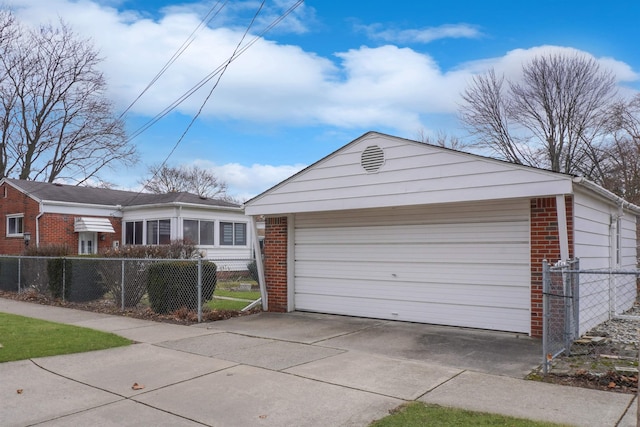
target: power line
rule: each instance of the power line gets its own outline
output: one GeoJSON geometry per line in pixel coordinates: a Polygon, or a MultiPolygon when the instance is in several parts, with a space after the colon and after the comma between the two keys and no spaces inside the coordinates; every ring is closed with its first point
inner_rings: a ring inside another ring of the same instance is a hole
{"type": "Polygon", "coordinates": [[[264,36],[269,31],[276,26],[305,1],[303,0],[298,0],[261,32],[245,45],[235,51],[231,57],[190,89],[146,123],[132,133],[128,140],[131,141],[148,129],[176,108],[196,92],[228,66],[232,62],[236,59],[264,36]]]}
{"type": "MultiPolygon", "coordinates": [[[[197,85],[172,104],[171,108],[166,108],[161,114],[156,116],[152,122],[148,123],[146,127],[136,132],[133,137],[129,137],[129,141],[141,133],[167,114],[203,86],[215,76],[219,74],[218,78],[205,99],[185,130],[164,160],[161,165],[149,180],[152,180],[156,176],[158,171],[164,166],[175,151],[186,135],[203,110],[230,64],[250,47],[265,34],[279,23],[299,6],[305,0],[299,0],[276,19],[257,36],[252,39],[248,44],[242,46],[243,42],[256,20],[266,1],[262,0],[260,6],[254,15],[250,23],[247,27],[236,47],[232,55],[228,58],[226,62],[218,67],[204,79],[200,81],[197,85]]],[[[142,192],[145,186],[133,197],[131,201],[135,200],[142,192]]]]}
{"type": "Polygon", "coordinates": [[[229,0],[225,0],[222,4],[220,0],[218,2],[212,6],[208,12],[189,36],[172,56],[164,65],[161,69],[152,79],[142,91],[125,109],[120,115],[119,118],[123,118],[126,114],[133,106],[157,81],[180,56],[182,55],[195,39],[195,34],[212,21],[220,12],[229,0]],[[215,10],[217,5],[220,5],[219,9],[215,10]]]}

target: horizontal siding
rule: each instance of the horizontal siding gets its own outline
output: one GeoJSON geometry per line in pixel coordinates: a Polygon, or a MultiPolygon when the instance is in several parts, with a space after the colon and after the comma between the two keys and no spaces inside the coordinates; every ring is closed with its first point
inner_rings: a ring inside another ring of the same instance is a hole
{"type": "Polygon", "coordinates": [[[513,331],[530,333],[529,200],[512,200],[505,203],[494,202],[347,211],[324,213],[300,214],[295,216],[295,309],[390,319],[513,331]]]}
{"type": "MultiPolygon", "coordinates": [[[[584,270],[589,269],[607,269],[611,268],[632,269],[637,268],[636,237],[636,217],[628,211],[622,211],[621,225],[620,266],[616,266],[615,246],[616,226],[615,218],[620,214],[619,208],[585,193],[577,191],[574,196],[575,228],[575,252],[580,261],[580,268],[584,270]]],[[[595,275],[583,274],[580,279],[580,299],[579,328],[581,334],[609,318],[610,277],[603,275],[595,275]]],[[[633,281],[616,300],[616,309],[622,311],[632,306],[636,298],[636,288],[633,281]]]]}
{"type": "Polygon", "coordinates": [[[569,177],[528,168],[432,146],[391,137],[371,135],[365,138],[354,142],[257,198],[247,204],[246,211],[249,215],[305,212],[412,205],[422,205],[432,203],[450,203],[463,201],[501,199],[570,193],[572,184],[569,177]],[[360,165],[362,150],[373,144],[380,146],[385,152],[385,163],[377,173],[367,173],[360,165]]]}

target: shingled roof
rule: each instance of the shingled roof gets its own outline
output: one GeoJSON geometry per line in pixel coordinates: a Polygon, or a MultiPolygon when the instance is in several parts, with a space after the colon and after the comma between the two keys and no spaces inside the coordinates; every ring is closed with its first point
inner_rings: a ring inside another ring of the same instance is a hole
{"type": "Polygon", "coordinates": [[[160,204],[191,204],[227,208],[240,208],[240,205],[219,199],[203,198],[195,194],[184,192],[172,192],[164,194],[154,194],[89,187],[67,185],[25,180],[5,178],[4,180],[31,197],[39,201],[50,201],[76,203],[97,205],[129,207],[160,204]]]}

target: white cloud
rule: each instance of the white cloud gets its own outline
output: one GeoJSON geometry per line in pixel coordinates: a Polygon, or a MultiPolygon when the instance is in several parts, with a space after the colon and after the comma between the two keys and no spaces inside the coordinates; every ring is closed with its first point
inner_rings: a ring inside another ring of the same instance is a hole
{"type": "MultiPolygon", "coordinates": [[[[454,69],[442,70],[430,54],[389,44],[377,47],[363,46],[335,53],[333,57],[323,57],[293,45],[283,45],[266,38],[261,38],[231,64],[202,113],[207,118],[276,126],[329,126],[334,130],[357,129],[385,129],[391,133],[412,136],[430,119],[439,115],[454,116],[459,106],[460,95],[474,75],[493,67],[509,76],[519,74],[523,63],[542,52],[579,52],[569,47],[543,46],[511,50],[502,56],[460,64],[454,69]]],[[[119,109],[123,109],[139,94],[200,23],[203,8],[210,7],[210,3],[162,9],[159,17],[144,16],[132,11],[123,11],[88,0],[21,0],[16,13],[21,20],[37,24],[55,21],[59,15],[79,34],[92,39],[104,58],[103,68],[110,86],[110,94],[119,109]]],[[[135,106],[133,112],[146,117],[153,117],[228,60],[241,38],[246,20],[237,18],[250,16],[258,3],[242,2],[225,11],[208,27],[201,30],[189,48],[135,106]]],[[[301,169],[303,165],[230,164],[209,166],[228,183],[232,194],[242,198],[252,197],[301,169]]],[[[460,24],[421,29],[376,31],[375,37],[395,42],[414,41],[425,43],[438,39],[455,37],[476,38],[483,35],[472,25],[460,24]]],[[[275,31],[305,32],[314,12],[312,8],[301,8],[279,25],[275,31]]],[[[614,72],[619,82],[637,81],[640,76],[627,64],[609,57],[596,59],[614,72]]],[[[182,104],[178,110],[189,117],[197,113],[215,78],[205,88],[182,104]]],[[[255,31],[259,31],[295,0],[275,0],[262,17],[255,31]]],[[[254,33],[245,42],[253,39],[254,33]]]]}
{"type": "Polygon", "coordinates": [[[199,167],[210,171],[223,181],[227,183],[229,194],[241,200],[247,200],[259,194],[293,175],[307,166],[302,164],[286,165],[279,165],[253,164],[248,166],[237,163],[231,163],[220,165],[204,160],[198,160],[193,163],[199,167]]]}
{"type": "Polygon", "coordinates": [[[465,24],[448,24],[435,27],[431,27],[420,29],[383,29],[382,24],[374,24],[370,25],[361,25],[356,28],[363,31],[372,39],[381,40],[391,43],[399,43],[403,44],[410,43],[421,43],[426,44],[440,39],[451,38],[478,38],[483,35],[476,26],[465,24]]]}

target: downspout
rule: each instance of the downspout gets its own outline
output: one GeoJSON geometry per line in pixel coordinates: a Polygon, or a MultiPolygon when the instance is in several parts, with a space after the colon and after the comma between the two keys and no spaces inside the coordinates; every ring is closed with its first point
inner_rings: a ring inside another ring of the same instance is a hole
{"type": "Polygon", "coordinates": [[[569,245],[566,212],[565,198],[564,195],[556,195],[557,224],[558,233],[560,250],[560,257],[562,261],[569,261],[569,245]]]}
{"type": "Polygon", "coordinates": [[[287,293],[287,311],[291,312],[295,310],[295,214],[287,215],[287,293]]]}
{"type": "Polygon", "coordinates": [[[260,245],[258,236],[256,220],[255,216],[251,216],[251,224],[252,228],[254,253],[256,254],[256,264],[258,272],[259,284],[261,297],[262,307],[263,311],[268,311],[268,301],[266,289],[266,285],[264,272],[263,255],[260,245]]]}
{"type": "Polygon", "coordinates": [[[43,208],[42,203],[40,203],[39,214],[36,216],[35,221],[36,234],[35,238],[36,242],[36,248],[38,248],[40,243],[39,226],[39,219],[43,216],[44,212],[43,208]]]}

